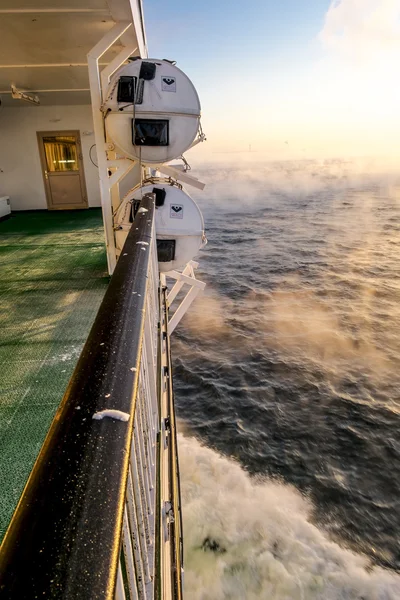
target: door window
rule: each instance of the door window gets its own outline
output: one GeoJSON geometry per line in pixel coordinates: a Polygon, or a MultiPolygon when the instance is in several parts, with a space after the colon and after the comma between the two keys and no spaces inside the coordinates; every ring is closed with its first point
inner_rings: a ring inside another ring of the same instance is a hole
{"type": "Polygon", "coordinates": [[[47,167],[47,172],[79,171],[78,156],[76,138],[73,136],[54,136],[50,137],[46,136],[43,140],[45,154],[47,167]]]}

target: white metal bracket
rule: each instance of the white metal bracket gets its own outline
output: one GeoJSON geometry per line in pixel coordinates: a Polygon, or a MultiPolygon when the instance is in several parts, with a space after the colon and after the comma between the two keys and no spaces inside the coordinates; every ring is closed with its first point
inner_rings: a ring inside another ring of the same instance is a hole
{"type": "Polygon", "coordinates": [[[113,225],[113,212],[112,195],[119,194],[118,185],[119,180],[131,170],[135,163],[126,159],[110,161],[108,155],[113,149],[109,144],[107,139],[103,114],[101,110],[109,80],[118,68],[133,54],[137,52],[137,45],[132,42],[122,48],[115,58],[100,73],[99,66],[99,60],[106,53],[108,49],[133,28],[133,23],[129,21],[120,21],[115,24],[100,40],[87,56],[95,138],[98,162],[101,200],[106,243],[108,267],[109,273],[113,273],[116,263],[116,250],[113,225]],[[116,170],[109,176],[109,169],[116,170]]]}
{"type": "Polygon", "coordinates": [[[122,47],[122,49],[106,67],[102,70],[100,75],[101,79],[101,84],[103,99],[105,98],[105,94],[109,85],[110,79],[117,69],[131,56],[137,51],[137,46],[134,44],[130,44],[130,45],[122,47]]]}
{"type": "Polygon", "coordinates": [[[178,294],[185,284],[191,287],[174,312],[168,323],[168,332],[170,336],[185,314],[200,291],[204,290],[206,284],[196,279],[194,271],[198,266],[198,263],[194,261],[190,261],[181,273],[177,271],[171,271],[165,274],[168,277],[176,280],[176,282],[167,296],[168,307],[170,307],[178,294]]]}
{"type": "Polygon", "coordinates": [[[191,175],[189,175],[185,172],[182,172],[174,166],[161,164],[155,168],[161,172],[180,181],[198,189],[203,190],[206,185],[200,181],[196,178],[191,175]]]}
{"type": "Polygon", "coordinates": [[[116,168],[116,171],[112,173],[112,174],[109,178],[109,184],[110,188],[120,181],[133,167],[136,164],[135,161],[128,159],[118,159],[114,160],[107,160],[107,166],[109,169],[116,168]]]}

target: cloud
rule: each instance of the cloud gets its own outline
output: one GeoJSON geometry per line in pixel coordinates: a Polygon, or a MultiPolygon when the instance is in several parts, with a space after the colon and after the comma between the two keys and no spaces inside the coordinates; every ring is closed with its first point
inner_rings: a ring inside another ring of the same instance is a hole
{"type": "Polygon", "coordinates": [[[400,55],[400,5],[399,0],[335,0],[331,5],[326,15],[324,26],[319,35],[319,39],[327,50],[333,51],[341,57],[354,63],[368,65],[377,65],[387,61],[391,64],[397,62],[400,55]]]}
{"type": "Polygon", "coordinates": [[[323,26],[317,37],[322,51],[320,59],[315,65],[309,88],[309,103],[325,132],[330,130],[330,138],[333,143],[337,134],[342,147],[348,146],[359,152],[364,148],[367,153],[379,155],[398,155],[398,139],[399,131],[398,108],[400,101],[400,83],[397,72],[400,61],[400,0],[334,0],[328,9],[323,26]]]}

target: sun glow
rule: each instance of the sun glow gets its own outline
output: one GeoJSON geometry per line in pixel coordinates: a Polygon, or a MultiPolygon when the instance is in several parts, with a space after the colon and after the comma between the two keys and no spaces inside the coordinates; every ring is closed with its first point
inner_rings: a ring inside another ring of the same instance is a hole
{"type": "Polygon", "coordinates": [[[400,79],[397,74],[400,57],[400,2],[396,0],[335,0],[328,9],[321,29],[310,42],[313,49],[312,58],[304,65],[284,60],[281,68],[265,72],[262,77],[249,71],[243,79],[243,93],[237,93],[237,74],[234,69],[223,74],[220,93],[216,94],[214,85],[203,97],[205,131],[210,133],[206,151],[248,151],[249,145],[258,152],[264,151],[276,158],[310,158],[330,156],[398,156],[400,133],[400,79]]]}

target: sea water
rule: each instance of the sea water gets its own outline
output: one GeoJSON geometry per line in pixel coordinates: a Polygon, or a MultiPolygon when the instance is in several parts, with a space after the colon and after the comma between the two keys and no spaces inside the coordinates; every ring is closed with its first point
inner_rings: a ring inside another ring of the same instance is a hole
{"type": "Polygon", "coordinates": [[[189,598],[372,599],[400,598],[400,539],[400,359],[400,177],[395,169],[372,161],[293,161],[275,163],[253,160],[252,164],[210,164],[197,167],[196,175],[207,182],[206,190],[196,197],[204,213],[209,243],[199,255],[198,275],[208,286],[174,334],[173,353],[177,412],[187,431],[180,439],[186,560],[185,587],[189,598]]]}

